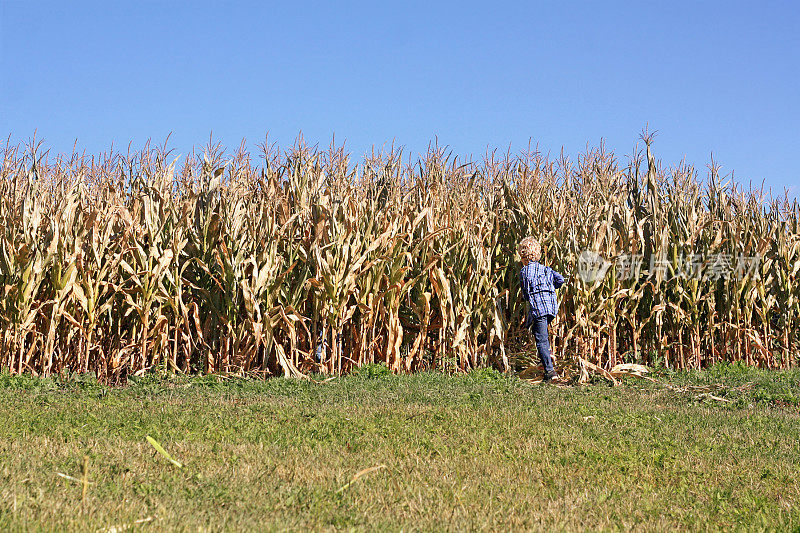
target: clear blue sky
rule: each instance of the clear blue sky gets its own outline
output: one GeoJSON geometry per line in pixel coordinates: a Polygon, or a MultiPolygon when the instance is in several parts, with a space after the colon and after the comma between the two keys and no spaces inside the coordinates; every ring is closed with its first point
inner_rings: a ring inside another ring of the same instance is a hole
{"type": "Polygon", "coordinates": [[[205,143],[212,129],[215,138],[234,148],[245,137],[251,149],[269,130],[270,138],[286,148],[301,130],[308,140],[327,147],[333,134],[356,154],[394,141],[412,151],[423,150],[434,136],[460,154],[482,155],[487,146],[522,150],[531,138],[546,152],[575,154],[603,139],[620,156],[630,154],[645,123],[658,130],[655,153],[668,165],[684,159],[704,170],[711,154],[739,181],[762,181],[776,189],[794,187],[793,195],[800,193],[800,3],[795,1],[583,2],[286,2],[184,1],[67,2],[0,0],[0,134],[21,142],[37,131],[53,151],[70,151],[74,142],[91,153],[152,139],[161,142],[172,131],[170,146],[180,154],[205,143]]]}

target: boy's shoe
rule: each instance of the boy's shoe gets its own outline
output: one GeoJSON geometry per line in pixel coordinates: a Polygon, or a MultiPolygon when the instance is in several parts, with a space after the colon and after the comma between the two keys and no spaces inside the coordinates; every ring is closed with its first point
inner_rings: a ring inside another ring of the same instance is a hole
{"type": "Polygon", "coordinates": [[[555,380],[560,379],[560,376],[554,371],[550,372],[548,372],[544,374],[543,381],[545,382],[549,382],[555,380]]]}

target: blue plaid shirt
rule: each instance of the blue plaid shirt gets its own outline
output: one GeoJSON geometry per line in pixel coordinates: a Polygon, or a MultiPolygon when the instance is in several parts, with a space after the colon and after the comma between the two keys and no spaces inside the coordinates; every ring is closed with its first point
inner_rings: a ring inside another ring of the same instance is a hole
{"type": "Polygon", "coordinates": [[[530,262],[523,266],[520,272],[520,284],[523,296],[528,302],[528,312],[526,316],[525,326],[529,328],[534,318],[550,315],[555,317],[559,309],[555,290],[559,288],[565,283],[563,276],[552,269],[537,262],[530,262]]]}

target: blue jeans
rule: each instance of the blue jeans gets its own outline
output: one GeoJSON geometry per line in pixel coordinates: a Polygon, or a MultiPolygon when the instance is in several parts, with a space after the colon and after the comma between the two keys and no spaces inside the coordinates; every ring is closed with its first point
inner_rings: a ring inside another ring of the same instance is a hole
{"type": "Polygon", "coordinates": [[[553,360],[551,356],[548,327],[553,318],[552,314],[539,317],[533,317],[530,327],[530,330],[534,337],[540,359],[546,373],[554,372],[553,360]]]}

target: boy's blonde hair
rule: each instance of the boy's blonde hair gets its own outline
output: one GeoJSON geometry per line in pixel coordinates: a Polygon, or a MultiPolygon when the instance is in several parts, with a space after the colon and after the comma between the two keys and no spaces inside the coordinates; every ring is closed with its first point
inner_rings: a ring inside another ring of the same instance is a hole
{"type": "Polygon", "coordinates": [[[541,257],[541,246],[538,240],[530,236],[523,239],[518,246],[518,254],[523,261],[538,261],[541,257]]]}

